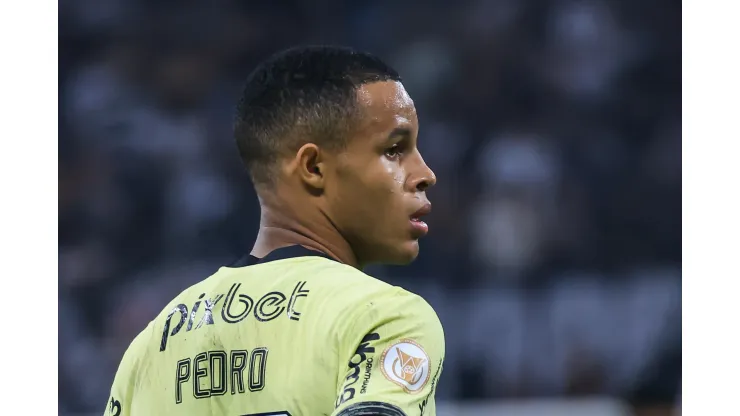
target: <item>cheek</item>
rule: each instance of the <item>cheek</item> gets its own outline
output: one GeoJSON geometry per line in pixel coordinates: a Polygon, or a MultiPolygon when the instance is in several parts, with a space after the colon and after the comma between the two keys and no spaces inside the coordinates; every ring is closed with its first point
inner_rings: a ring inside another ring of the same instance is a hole
{"type": "Polygon", "coordinates": [[[403,189],[405,182],[405,178],[406,176],[404,171],[400,169],[395,169],[393,172],[394,181],[396,182],[397,188],[399,191],[403,191],[403,189]]]}
{"type": "Polygon", "coordinates": [[[342,204],[350,204],[349,210],[357,214],[361,213],[366,217],[386,216],[388,210],[393,210],[402,204],[402,200],[406,176],[404,171],[397,162],[391,161],[384,158],[379,158],[371,162],[355,166],[351,169],[345,169],[338,179],[339,191],[336,196],[342,200],[342,204]]]}
{"type": "Polygon", "coordinates": [[[380,232],[382,228],[379,224],[388,222],[402,205],[403,189],[403,175],[398,173],[391,167],[384,166],[380,167],[376,166],[374,170],[367,170],[353,181],[346,184],[353,189],[347,189],[347,198],[346,202],[352,205],[351,211],[357,216],[367,219],[364,224],[360,224],[367,232],[376,231],[380,232]]]}
{"type": "Polygon", "coordinates": [[[404,170],[399,166],[397,162],[390,161],[384,158],[381,164],[383,169],[383,178],[377,182],[382,183],[386,190],[391,193],[403,192],[404,185],[406,176],[404,170]]]}
{"type": "Polygon", "coordinates": [[[380,171],[374,177],[368,185],[378,202],[390,207],[400,204],[404,193],[405,175],[402,169],[396,164],[389,162],[382,164],[382,169],[377,169],[380,171]]]}

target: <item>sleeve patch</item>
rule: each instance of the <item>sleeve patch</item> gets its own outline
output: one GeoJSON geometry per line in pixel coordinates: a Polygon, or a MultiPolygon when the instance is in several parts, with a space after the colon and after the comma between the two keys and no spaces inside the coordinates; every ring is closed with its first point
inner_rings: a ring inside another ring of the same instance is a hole
{"type": "Polygon", "coordinates": [[[402,339],[387,347],[381,355],[381,370],[383,374],[387,379],[403,388],[406,392],[411,394],[420,392],[427,383],[430,377],[430,364],[429,356],[419,344],[412,340],[408,339],[402,339]]]}

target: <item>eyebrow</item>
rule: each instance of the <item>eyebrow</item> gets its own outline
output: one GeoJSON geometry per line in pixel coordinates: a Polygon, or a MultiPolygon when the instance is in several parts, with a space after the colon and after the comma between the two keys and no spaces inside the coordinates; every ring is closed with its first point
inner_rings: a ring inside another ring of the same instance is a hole
{"type": "Polygon", "coordinates": [[[388,136],[387,139],[390,140],[399,136],[401,136],[405,138],[407,138],[411,137],[411,129],[406,127],[398,127],[394,129],[393,129],[388,136]]]}

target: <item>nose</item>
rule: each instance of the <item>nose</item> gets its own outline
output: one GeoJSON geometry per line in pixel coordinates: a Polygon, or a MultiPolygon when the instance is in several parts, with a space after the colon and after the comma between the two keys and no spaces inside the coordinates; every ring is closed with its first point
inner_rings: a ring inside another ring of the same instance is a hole
{"type": "Polygon", "coordinates": [[[435,173],[431,169],[424,161],[420,154],[419,157],[419,166],[416,174],[412,176],[411,184],[412,188],[417,192],[424,192],[429,188],[435,185],[437,181],[435,173]]]}

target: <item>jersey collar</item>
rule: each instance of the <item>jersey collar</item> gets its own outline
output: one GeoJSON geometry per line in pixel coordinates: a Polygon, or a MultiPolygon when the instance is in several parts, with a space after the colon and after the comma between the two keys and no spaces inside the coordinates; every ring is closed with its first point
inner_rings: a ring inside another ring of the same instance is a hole
{"type": "Polygon", "coordinates": [[[323,252],[308,249],[300,245],[292,245],[274,250],[261,259],[252,255],[246,255],[239,260],[230,267],[242,267],[274,261],[300,257],[322,257],[334,261],[335,260],[323,252]]]}

